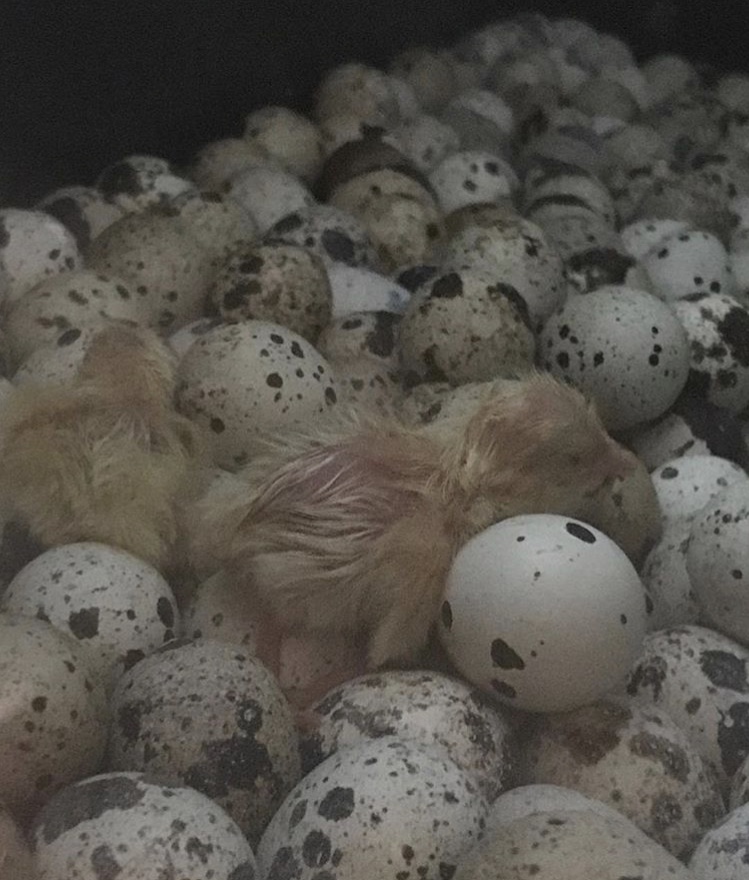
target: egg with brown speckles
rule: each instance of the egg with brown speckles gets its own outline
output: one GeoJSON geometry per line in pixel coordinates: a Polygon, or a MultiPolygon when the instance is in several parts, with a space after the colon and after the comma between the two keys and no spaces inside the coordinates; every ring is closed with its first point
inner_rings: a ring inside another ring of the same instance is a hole
{"type": "Polygon", "coordinates": [[[324,872],[338,880],[399,880],[407,872],[425,880],[442,880],[453,875],[461,856],[481,837],[488,806],[470,776],[455,765],[440,749],[390,736],[343,749],[318,765],[289,794],[266,829],[256,854],[263,878],[293,877],[297,880],[312,880],[324,872]]]}
{"type": "Polygon", "coordinates": [[[242,647],[222,641],[202,640],[186,643],[174,642],[140,662],[120,679],[112,697],[112,723],[109,747],[109,766],[111,770],[143,771],[150,780],[173,785],[187,785],[209,796],[231,816],[254,844],[289,790],[298,782],[301,774],[297,739],[291,708],[271,673],[242,647]]]}
{"type": "Polygon", "coordinates": [[[192,344],[182,359],[178,369],[178,405],[184,414],[205,427],[216,465],[235,470],[249,459],[257,433],[306,423],[320,417],[337,403],[337,392],[332,368],[321,354],[299,335],[277,324],[262,321],[248,320],[235,324],[217,326],[207,331],[192,344]]]}
{"type": "Polygon", "coordinates": [[[106,742],[106,700],[103,685],[89,668],[74,640],[45,621],[23,616],[0,614],[0,764],[3,768],[0,784],[0,797],[19,818],[31,813],[47,800],[53,792],[70,782],[99,770],[106,742]]]}

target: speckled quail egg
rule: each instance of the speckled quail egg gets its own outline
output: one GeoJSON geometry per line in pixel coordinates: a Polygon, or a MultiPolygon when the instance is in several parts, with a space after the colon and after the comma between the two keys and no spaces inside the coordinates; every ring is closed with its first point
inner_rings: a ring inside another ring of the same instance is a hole
{"type": "Polygon", "coordinates": [[[207,429],[215,461],[219,466],[233,469],[245,462],[250,454],[256,433],[304,423],[325,413],[337,400],[332,370],[323,357],[303,338],[279,325],[267,322],[248,320],[237,324],[216,326],[197,338],[181,360],[178,370],[178,402],[183,413],[207,429]]]}
{"type": "Polygon", "coordinates": [[[295,244],[308,248],[321,257],[328,267],[340,264],[351,266],[365,266],[378,269],[378,258],[363,223],[348,212],[327,204],[320,204],[288,214],[276,223],[265,235],[266,243],[277,243],[295,244]]]}
{"type": "Polygon", "coordinates": [[[237,173],[258,165],[274,167],[276,163],[256,144],[252,144],[244,138],[223,138],[206,143],[196,153],[191,164],[189,172],[191,178],[201,189],[224,192],[231,178],[237,173]]]}
{"type": "Polygon", "coordinates": [[[321,719],[319,726],[305,736],[301,744],[303,764],[307,772],[334,752],[378,737],[391,736],[440,747],[457,766],[471,775],[490,803],[515,781],[517,769],[515,740],[510,727],[498,707],[492,706],[482,694],[459,680],[434,671],[409,670],[374,673],[350,681],[332,690],[314,706],[314,711],[321,719]]]}
{"type": "Polygon", "coordinates": [[[152,784],[138,773],[107,773],[85,779],[59,792],[36,817],[30,834],[34,850],[37,880],[101,880],[107,876],[124,880],[162,880],[168,876],[198,880],[255,880],[256,863],[249,844],[234,821],[213,801],[191,788],[152,784]]]}
{"type": "Polygon", "coordinates": [[[6,208],[0,211],[0,300],[10,304],[40,282],[52,276],[80,268],[82,263],[75,237],[61,222],[51,215],[44,212],[6,208]]]}
{"type": "Polygon", "coordinates": [[[531,330],[526,304],[515,287],[498,279],[489,270],[446,270],[415,291],[403,316],[399,331],[400,360],[408,385],[426,381],[448,381],[456,385],[468,382],[489,380],[531,368],[535,352],[535,339],[531,330]]]}
{"type": "Polygon", "coordinates": [[[650,601],[648,607],[648,628],[652,631],[698,622],[700,610],[686,566],[686,559],[691,527],[691,518],[681,517],[666,522],[660,539],[652,549],[645,560],[640,573],[650,601]]]}
{"type": "Polygon", "coordinates": [[[330,321],[332,305],[332,293],[327,271],[321,258],[303,247],[283,244],[265,245],[250,244],[234,250],[219,268],[207,295],[224,320],[235,321],[249,319],[268,320],[282,325],[314,343],[321,330],[330,321]]]}
{"type": "Polygon", "coordinates": [[[189,227],[177,217],[164,216],[152,211],[125,216],[111,225],[93,241],[87,253],[87,262],[90,269],[106,274],[121,277],[143,302],[150,325],[170,332],[202,315],[203,302],[213,271],[211,256],[189,232],[189,227]]]}
{"type": "Polygon", "coordinates": [[[405,424],[415,426],[429,425],[449,416],[463,416],[474,410],[477,403],[483,398],[490,395],[493,389],[501,380],[486,382],[472,382],[455,387],[446,382],[426,382],[412,387],[398,400],[398,416],[405,424]]]}
{"type": "Polygon", "coordinates": [[[714,496],[732,484],[738,482],[747,482],[749,478],[743,468],[735,463],[714,455],[695,455],[670,460],[654,470],[651,476],[659,501],[663,516],[669,520],[685,517],[690,517],[696,513],[714,496]]]}
{"type": "Polygon", "coordinates": [[[63,331],[52,343],[37,348],[19,364],[12,377],[13,385],[21,385],[27,383],[54,384],[65,384],[73,379],[81,365],[89,344],[95,335],[101,331],[101,325],[93,325],[84,329],[74,328],[63,331]]]}
{"type": "Polygon", "coordinates": [[[0,798],[19,819],[33,813],[54,791],[74,780],[99,770],[106,742],[106,705],[103,685],[89,668],[76,642],[45,621],[22,616],[0,614],[0,762],[3,769],[0,784],[0,798]]]}
{"type": "Polygon", "coordinates": [[[319,121],[335,115],[346,113],[370,124],[391,126],[397,124],[399,117],[398,101],[389,76],[385,73],[371,66],[356,62],[350,62],[332,68],[323,76],[315,93],[313,103],[313,116],[319,121]]]}
{"type": "Polygon", "coordinates": [[[710,499],[694,517],[686,559],[687,570],[704,617],[714,628],[744,644],[749,644],[749,601],[745,581],[749,579],[749,481],[745,478],[737,481],[710,499]]]}
{"type": "Polygon", "coordinates": [[[332,360],[356,359],[362,357],[370,358],[387,369],[395,369],[397,365],[397,332],[400,321],[399,315],[384,310],[353,312],[338,316],[330,321],[317,339],[317,348],[324,356],[332,360]]]}
{"type": "Polygon", "coordinates": [[[112,223],[123,215],[123,210],[115,204],[107,200],[101,192],[93,187],[74,185],[59,188],[47,194],[36,204],[36,210],[43,211],[59,220],[73,235],[80,250],[85,250],[92,240],[112,223]]]}
{"type": "Polygon", "coordinates": [[[399,126],[391,133],[396,145],[410,162],[423,174],[428,174],[448,155],[459,149],[460,141],[456,132],[447,124],[434,116],[423,113],[399,126]]]}
{"type": "Polygon", "coordinates": [[[511,877],[515,880],[577,880],[584,877],[599,880],[622,880],[626,878],[641,880],[694,880],[693,875],[682,863],[625,818],[618,819],[587,810],[568,811],[552,810],[525,816],[498,828],[462,859],[453,880],[470,880],[511,877]]]}
{"type": "Polygon", "coordinates": [[[138,212],[163,204],[181,193],[194,189],[192,181],[179,176],[168,161],[159,157],[141,154],[134,154],[123,158],[106,167],[100,174],[96,181],[96,188],[110,201],[116,204],[125,212],[138,212]]]}
{"type": "Polygon", "coordinates": [[[698,625],[683,625],[653,632],[646,636],[641,655],[632,666],[626,688],[628,694],[640,702],[664,709],[694,743],[700,754],[712,765],[725,791],[731,777],[749,752],[749,682],[746,675],[749,670],[749,651],[731,639],[713,630],[698,625]]]}
{"type": "Polygon", "coordinates": [[[363,267],[340,264],[329,267],[328,272],[332,295],[332,317],[346,316],[352,313],[363,312],[387,312],[400,314],[405,310],[411,296],[410,292],[400,284],[384,275],[363,267]]]}
{"type": "Polygon", "coordinates": [[[742,422],[730,411],[703,400],[682,396],[668,413],[651,424],[642,426],[627,434],[625,438],[627,444],[643,462],[648,469],[652,470],[672,459],[695,455],[713,455],[733,461],[743,466],[749,463],[749,451],[742,432],[742,422]]]}
{"type": "Polygon", "coordinates": [[[422,107],[429,112],[439,110],[456,92],[459,86],[457,74],[447,53],[430,48],[420,46],[408,48],[397,54],[390,63],[390,71],[405,79],[413,88],[422,107]]]}
{"type": "Polygon", "coordinates": [[[160,209],[164,215],[177,217],[183,221],[193,237],[212,255],[214,264],[218,265],[232,253],[235,248],[246,245],[257,237],[257,230],[254,220],[242,207],[238,202],[218,192],[193,189],[175,197],[160,209]]]}
{"type": "Polygon", "coordinates": [[[539,718],[531,737],[524,742],[523,753],[529,781],[567,786],[605,802],[622,813],[679,859],[686,859],[707,830],[724,815],[725,809],[716,777],[687,737],[663,710],[652,707],[645,708],[622,701],[603,699],[572,712],[551,714],[539,718]]]}
{"type": "Polygon", "coordinates": [[[521,217],[498,219],[486,226],[479,224],[465,228],[451,239],[445,249],[445,261],[457,266],[468,265],[477,268],[482,267],[494,273],[498,280],[515,287],[527,306],[532,325],[535,329],[553,313],[565,300],[567,293],[564,269],[561,258],[540,227],[521,217]]]}
{"type": "Polygon", "coordinates": [[[250,143],[257,146],[272,157],[286,170],[308,183],[312,182],[318,175],[323,159],[321,135],[316,125],[303,114],[284,106],[265,106],[253,111],[246,116],[244,122],[244,138],[250,143]]]}
{"type": "Polygon", "coordinates": [[[640,651],[646,626],[645,592],[637,574],[624,552],[601,532],[578,521],[548,513],[513,517],[480,532],[459,551],[449,574],[437,632],[456,668],[469,680],[507,704],[531,711],[561,711],[574,708],[601,696],[623,678],[640,651]]]}
{"type": "Polygon", "coordinates": [[[456,766],[440,749],[391,737],[386,737],[341,750],[321,763],[293,789],[267,827],[257,851],[261,876],[273,880],[287,876],[302,880],[310,880],[325,871],[337,880],[356,880],[364,876],[371,880],[397,880],[406,871],[426,880],[436,880],[452,876],[463,853],[480,838],[487,810],[486,802],[467,773],[456,766]]]}
{"type": "Polygon", "coordinates": [[[237,172],[229,180],[225,188],[229,197],[237,201],[254,220],[259,233],[264,234],[276,223],[287,215],[310,206],[314,203],[314,198],[307,188],[297,177],[281,169],[264,165],[256,165],[237,172]]]}
{"type": "Polygon", "coordinates": [[[35,874],[33,870],[32,855],[28,844],[24,835],[7,809],[0,803],[0,871],[4,877],[14,880],[34,880],[35,874]]]}
{"type": "Polygon", "coordinates": [[[749,309],[731,296],[701,292],[683,296],[672,303],[673,310],[687,332],[690,351],[690,372],[686,390],[690,395],[706,398],[711,402],[737,413],[742,411],[749,401],[749,309]]]}
{"type": "Polygon", "coordinates": [[[731,778],[728,800],[728,806],[729,810],[733,810],[742,805],[749,803],[749,755],[742,762],[731,778]]]}
{"type": "Polygon", "coordinates": [[[549,318],[539,336],[539,354],[546,368],[559,378],[572,383],[594,399],[604,422],[610,430],[625,429],[658,417],[673,404],[687,381],[689,366],[688,340],[682,325],[667,305],[646,291],[620,286],[609,286],[585,295],[573,295],[549,318]]]}
{"type": "Polygon", "coordinates": [[[653,248],[641,258],[641,265],[648,277],[652,291],[665,300],[673,300],[690,293],[718,293],[731,294],[733,289],[732,276],[727,252],[717,237],[705,231],[685,230],[673,233],[657,242],[653,248]]]}
{"type": "Polygon", "coordinates": [[[640,260],[657,247],[665,239],[671,236],[690,231],[688,224],[684,221],[669,219],[651,219],[638,220],[628,224],[620,231],[621,241],[626,251],[636,259],[640,260]]]}
{"type": "Polygon", "coordinates": [[[746,828],[749,823],[749,804],[745,804],[734,809],[719,823],[707,832],[698,846],[689,862],[691,874],[699,880],[743,880],[749,860],[749,839],[746,828]]]}
{"type": "Polygon", "coordinates": [[[48,550],[26,565],[10,582],[0,601],[2,611],[31,616],[44,620],[79,641],[79,650],[94,671],[100,674],[109,686],[125,670],[179,633],[179,619],[174,596],[166,580],[152,566],[122,550],[102,544],[86,542],[65,545],[48,550]]]}
{"type": "Polygon", "coordinates": [[[458,134],[463,148],[471,150],[498,149],[504,153],[508,150],[510,138],[515,128],[514,112],[500,95],[489,89],[472,86],[458,94],[449,101],[440,115],[458,134]]]}
{"type": "Polygon", "coordinates": [[[198,319],[182,326],[168,337],[168,342],[170,346],[180,359],[182,358],[195,340],[214,328],[226,323],[219,317],[213,316],[198,319]]]}
{"type": "MultiPolygon", "coordinates": [[[[260,622],[248,606],[244,592],[221,570],[204,580],[198,585],[184,611],[184,631],[189,638],[196,639],[203,638],[233,643],[255,654],[259,636],[260,622]]],[[[345,668],[355,668],[359,658],[357,651],[343,636],[327,636],[324,641],[309,635],[289,635],[282,638],[279,653],[278,681],[286,694],[302,694],[311,686],[345,668]]]]}
{"type": "Polygon", "coordinates": [[[355,410],[389,416],[395,412],[402,390],[398,372],[387,368],[368,357],[329,359],[336,378],[336,391],[340,404],[355,410]]]}
{"type": "Polygon", "coordinates": [[[45,280],[26,292],[8,308],[5,326],[13,360],[17,365],[39,347],[56,343],[62,332],[100,325],[112,319],[138,323],[147,317],[145,305],[126,282],[116,277],[85,270],[62,274],[45,280]]]}
{"type": "Polygon", "coordinates": [[[561,256],[565,258],[592,248],[604,249],[609,247],[614,248],[620,246],[620,239],[617,232],[596,215],[589,211],[579,214],[562,213],[558,216],[539,216],[543,212],[537,211],[534,220],[542,228],[548,240],[557,250],[561,256]]]}
{"type": "Polygon", "coordinates": [[[541,218],[557,215],[581,213],[594,215],[610,226],[614,226],[616,215],[614,202],[606,186],[593,175],[563,167],[559,169],[553,162],[540,162],[527,173],[524,183],[523,214],[540,225],[544,225],[541,218]]]}
{"type": "Polygon", "coordinates": [[[138,663],[119,680],[111,700],[112,722],[108,753],[109,769],[144,772],[149,780],[165,784],[188,785],[212,798],[231,816],[254,843],[289,790],[298,782],[301,774],[297,739],[291,708],[269,670],[240,646],[220,641],[200,640],[188,643],[173,642],[138,663]]]}
{"type": "Polygon", "coordinates": [[[488,203],[513,196],[519,187],[519,180],[514,170],[500,155],[483,150],[463,150],[449,153],[429,173],[429,181],[436,195],[443,212],[447,214],[471,204],[488,203]]]}

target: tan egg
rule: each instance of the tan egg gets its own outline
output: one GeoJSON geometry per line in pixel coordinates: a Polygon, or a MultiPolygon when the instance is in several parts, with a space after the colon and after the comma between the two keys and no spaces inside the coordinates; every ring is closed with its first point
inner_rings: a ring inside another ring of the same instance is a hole
{"type": "Polygon", "coordinates": [[[294,174],[307,183],[313,182],[319,173],[323,160],[322,137],[317,126],[305,116],[297,111],[281,106],[266,106],[253,111],[244,118],[244,138],[277,161],[280,166],[294,174]]]}

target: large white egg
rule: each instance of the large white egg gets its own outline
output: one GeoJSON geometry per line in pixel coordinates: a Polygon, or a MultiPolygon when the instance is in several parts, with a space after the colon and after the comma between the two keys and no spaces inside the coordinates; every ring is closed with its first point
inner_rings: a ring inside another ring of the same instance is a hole
{"type": "Polygon", "coordinates": [[[624,676],[639,654],[646,629],[646,596],[637,572],[623,551],[603,533],[579,521],[557,515],[537,514],[511,518],[490,527],[470,540],[458,554],[449,575],[439,625],[440,637],[453,662],[465,677],[508,704],[528,711],[562,711],[585,705],[613,688],[624,676]]]}

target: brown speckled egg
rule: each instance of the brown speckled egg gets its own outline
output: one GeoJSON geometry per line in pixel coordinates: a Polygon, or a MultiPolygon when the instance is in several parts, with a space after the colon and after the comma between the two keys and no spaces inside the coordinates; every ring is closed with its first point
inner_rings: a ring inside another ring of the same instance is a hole
{"type": "Polygon", "coordinates": [[[332,294],[327,271],[321,258],[305,248],[294,245],[275,244],[271,245],[251,245],[236,249],[221,266],[209,291],[209,298],[223,319],[230,322],[251,319],[268,320],[284,326],[314,343],[322,329],[330,321],[332,306],[332,294]]]}
{"type": "Polygon", "coordinates": [[[367,675],[348,682],[334,689],[315,705],[314,712],[322,718],[319,726],[302,739],[302,756],[307,772],[334,752],[368,740],[391,735],[442,748],[456,765],[473,776],[489,802],[514,782],[517,767],[514,736],[500,709],[489,702],[480,692],[463,682],[437,672],[415,670],[411,671],[389,671],[367,675]]]}
{"type": "Polygon", "coordinates": [[[601,700],[572,712],[545,716],[539,720],[536,730],[523,749],[531,782],[566,786],[603,801],[621,812],[678,858],[686,859],[707,830],[723,816],[725,809],[715,775],[699,754],[686,735],[664,711],[611,700],[601,700]]]}
{"type": "Polygon", "coordinates": [[[428,281],[414,292],[400,325],[399,340],[402,367],[408,384],[415,384],[421,381],[446,381],[456,385],[468,382],[489,380],[531,367],[535,352],[535,339],[529,326],[527,308],[516,288],[497,279],[495,275],[484,270],[447,271],[428,281]]]}
{"type": "Polygon", "coordinates": [[[144,772],[149,780],[170,785],[188,785],[210,797],[226,810],[254,844],[286,794],[300,779],[300,758],[291,709],[271,673],[242,647],[221,641],[202,640],[187,643],[173,642],[139,663],[121,678],[112,697],[112,725],[109,746],[110,769],[144,772]]]}
{"type": "Polygon", "coordinates": [[[343,749],[316,766],[288,795],[266,829],[257,851],[261,877],[292,877],[296,880],[312,880],[324,872],[338,880],[400,880],[406,872],[424,880],[441,880],[452,877],[462,855],[480,838],[488,807],[470,775],[459,768],[438,748],[389,736],[343,749]]]}
{"type": "Polygon", "coordinates": [[[189,878],[193,880],[255,880],[256,864],[249,844],[234,821],[209,798],[190,788],[152,784],[140,773],[107,773],[85,779],[59,792],[36,817],[31,830],[37,880],[103,880],[108,877],[127,880],[164,880],[168,878],[189,878]]]}
{"type": "Polygon", "coordinates": [[[190,233],[185,223],[177,218],[164,216],[152,211],[127,215],[107,228],[91,245],[87,253],[87,261],[90,268],[96,271],[121,277],[144,302],[149,317],[147,323],[166,331],[174,331],[180,326],[201,316],[207,288],[213,273],[210,255],[190,233]]]}
{"type": "Polygon", "coordinates": [[[19,817],[27,815],[42,804],[55,791],[67,783],[97,771],[103,756],[106,738],[106,705],[103,685],[89,668],[74,640],[46,622],[23,616],[0,614],[0,765],[3,769],[0,778],[0,799],[19,817]]]}
{"type": "Polygon", "coordinates": [[[261,321],[247,320],[233,325],[220,325],[209,330],[194,342],[181,360],[178,370],[178,403],[183,413],[206,428],[216,464],[232,470],[246,462],[253,448],[253,441],[257,433],[305,423],[322,415],[338,401],[331,365],[303,338],[280,325],[261,321]]]}
{"type": "Polygon", "coordinates": [[[95,672],[103,677],[107,686],[111,686],[119,675],[152,651],[179,634],[180,623],[174,596],[166,580],[151,565],[120,549],[93,542],[80,542],[51,548],[31,561],[12,579],[0,601],[2,611],[33,616],[45,620],[80,643],[78,649],[95,672]]]}
{"type": "Polygon", "coordinates": [[[38,348],[56,343],[62,333],[92,326],[99,326],[111,319],[139,323],[147,317],[147,311],[141,297],[137,296],[129,284],[117,277],[85,270],[61,274],[41,282],[13,303],[8,312],[5,326],[14,362],[18,364],[38,348]]]}

